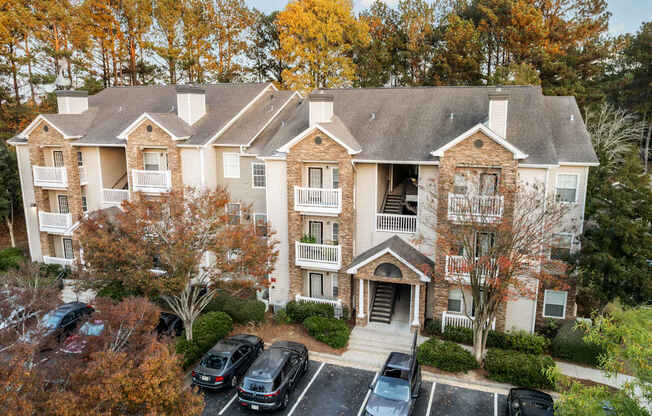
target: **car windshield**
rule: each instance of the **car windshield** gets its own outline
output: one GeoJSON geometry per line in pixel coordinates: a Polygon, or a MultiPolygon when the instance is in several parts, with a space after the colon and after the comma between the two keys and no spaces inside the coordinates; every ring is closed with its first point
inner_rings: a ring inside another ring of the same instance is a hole
{"type": "Polygon", "coordinates": [[[201,365],[207,368],[219,370],[224,368],[227,362],[227,358],[223,356],[219,355],[208,355],[202,359],[201,365]]]}
{"type": "Polygon", "coordinates": [[[272,381],[263,381],[247,378],[245,378],[244,383],[244,388],[251,391],[258,392],[268,392],[272,391],[272,381]]]}
{"type": "Polygon", "coordinates": [[[374,393],[379,396],[387,399],[403,401],[409,401],[409,383],[405,380],[387,377],[380,377],[376,383],[374,389],[374,393]]]}
{"type": "Polygon", "coordinates": [[[43,326],[50,329],[55,328],[58,326],[62,318],[62,315],[51,312],[43,316],[41,323],[43,326]]]}
{"type": "Polygon", "coordinates": [[[104,324],[100,321],[95,321],[93,322],[88,322],[84,323],[80,329],[80,334],[90,336],[100,336],[104,328],[104,324]]]}

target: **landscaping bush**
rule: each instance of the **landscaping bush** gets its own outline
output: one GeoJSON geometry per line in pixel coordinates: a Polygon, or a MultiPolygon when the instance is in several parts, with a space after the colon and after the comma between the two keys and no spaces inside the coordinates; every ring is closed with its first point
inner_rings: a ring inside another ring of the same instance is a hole
{"type": "Polygon", "coordinates": [[[120,281],[115,281],[108,284],[98,291],[97,297],[104,297],[113,299],[119,301],[123,300],[125,298],[135,296],[141,296],[142,294],[135,291],[130,290],[124,287],[120,281]]]}
{"type": "MultiPolygon", "coordinates": [[[[529,334],[523,331],[510,333],[506,333],[490,330],[487,339],[486,347],[493,348],[513,350],[525,353],[536,354],[540,354],[544,352],[548,345],[548,341],[544,336],[533,334],[529,334]]],[[[468,345],[473,345],[473,331],[469,328],[447,326],[444,331],[442,337],[447,340],[468,345]]]]}
{"type": "Polygon", "coordinates": [[[0,251],[0,271],[6,271],[12,268],[18,269],[23,258],[23,254],[21,249],[17,248],[7,248],[0,251]]]}
{"type": "Polygon", "coordinates": [[[554,383],[550,380],[546,374],[547,369],[556,367],[554,361],[548,356],[522,353],[508,350],[489,349],[484,360],[484,368],[488,373],[488,377],[493,380],[512,384],[521,387],[539,388],[550,389],[554,387],[554,383]]]}
{"type": "Polygon", "coordinates": [[[472,345],[473,341],[473,333],[472,329],[468,328],[451,326],[446,326],[446,327],[442,335],[444,339],[463,344],[472,345]]]}
{"type": "Polygon", "coordinates": [[[286,312],[292,321],[298,323],[303,323],[306,318],[316,316],[328,318],[334,318],[334,309],[332,305],[328,304],[310,303],[312,302],[300,303],[291,300],[286,306],[286,312]]]}
{"type": "Polygon", "coordinates": [[[303,323],[304,327],[308,330],[309,334],[318,340],[325,343],[330,346],[337,349],[345,347],[347,345],[350,333],[350,329],[346,322],[342,320],[330,317],[312,316],[305,319],[303,323]]]}
{"type": "Polygon", "coordinates": [[[424,332],[428,335],[432,336],[433,335],[441,335],[441,320],[439,319],[430,319],[426,320],[425,325],[424,332]]]}
{"type": "Polygon", "coordinates": [[[470,352],[466,350],[456,343],[449,341],[441,341],[435,338],[431,338],[419,346],[417,352],[417,358],[420,364],[435,367],[445,371],[457,373],[460,372],[467,372],[473,369],[478,368],[478,364],[470,352]]]}
{"type": "Polygon", "coordinates": [[[287,324],[291,322],[291,321],[287,313],[284,309],[280,310],[274,314],[274,322],[277,324],[287,324]]]}
{"type": "Polygon", "coordinates": [[[222,294],[217,296],[208,304],[204,310],[205,313],[210,312],[223,312],[229,314],[235,323],[244,324],[254,322],[258,323],[264,321],[266,306],[264,302],[253,299],[245,299],[231,296],[227,294],[222,294]]]}
{"type": "Polygon", "coordinates": [[[193,325],[193,338],[192,342],[188,342],[185,338],[185,334],[176,342],[176,351],[184,356],[183,366],[186,368],[198,360],[201,356],[229,333],[233,328],[233,321],[230,316],[223,312],[209,312],[196,319],[193,325]]]}
{"type": "Polygon", "coordinates": [[[595,366],[599,366],[599,355],[605,352],[602,347],[598,345],[588,343],[583,340],[584,334],[584,330],[580,328],[575,328],[575,322],[570,321],[563,324],[551,344],[551,352],[554,357],[560,358],[579,363],[595,366]]]}

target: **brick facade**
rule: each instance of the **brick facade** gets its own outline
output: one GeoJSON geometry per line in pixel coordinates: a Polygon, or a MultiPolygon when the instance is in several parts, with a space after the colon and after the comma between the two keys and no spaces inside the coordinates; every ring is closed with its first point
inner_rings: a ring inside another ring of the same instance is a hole
{"type": "MultiPolygon", "coordinates": [[[[302,186],[303,171],[307,160],[311,166],[320,161],[337,163],[339,171],[339,181],[342,192],[342,212],[337,216],[340,224],[339,235],[339,242],[341,246],[343,267],[351,263],[353,256],[353,241],[355,220],[353,199],[354,187],[354,175],[351,157],[343,147],[317,130],[291,148],[286,160],[287,173],[288,217],[289,275],[290,298],[294,298],[295,294],[303,294],[303,281],[301,269],[295,265],[295,241],[299,241],[303,234],[305,218],[298,212],[294,210],[294,186],[302,186]],[[322,140],[320,144],[315,143],[315,138],[319,136],[322,140]]],[[[351,296],[351,279],[347,274],[340,271],[338,275],[339,299],[341,299],[344,305],[350,306],[351,296]]]]}
{"type": "MultiPolygon", "coordinates": [[[[539,282],[539,290],[537,300],[537,308],[535,326],[537,328],[543,327],[548,319],[559,321],[561,319],[549,318],[545,318],[543,315],[543,311],[545,292],[546,289],[554,289],[553,287],[549,287],[543,282],[539,282]]],[[[576,288],[574,282],[571,282],[571,287],[567,289],[567,296],[565,317],[564,320],[574,320],[576,317],[575,305],[576,293],[576,288]]]]}

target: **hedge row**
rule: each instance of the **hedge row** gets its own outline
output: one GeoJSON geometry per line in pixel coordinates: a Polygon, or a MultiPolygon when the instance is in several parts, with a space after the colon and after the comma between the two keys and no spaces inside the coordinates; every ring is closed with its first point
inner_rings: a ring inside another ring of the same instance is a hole
{"type": "MultiPolygon", "coordinates": [[[[490,330],[487,336],[487,348],[494,348],[519,351],[520,352],[532,354],[541,354],[547,349],[549,342],[545,337],[535,334],[529,334],[525,332],[516,332],[508,333],[490,330]]],[[[473,331],[469,328],[447,326],[441,335],[444,339],[468,345],[473,345],[473,331]]]]}
{"type": "Polygon", "coordinates": [[[302,322],[310,335],[319,341],[323,342],[332,347],[337,349],[345,347],[348,343],[350,333],[350,329],[346,322],[342,320],[330,317],[312,316],[307,318],[302,322]]]}
{"type": "Polygon", "coordinates": [[[20,265],[20,263],[24,260],[23,251],[19,248],[7,248],[0,251],[0,271],[7,271],[11,268],[18,269],[20,265]]]}
{"type": "Polygon", "coordinates": [[[556,367],[554,361],[548,356],[532,354],[527,354],[513,351],[496,349],[489,349],[485,357],[484,367],[488,374],[488,378],[497,381],[512,384],[521,387],[552,389],[555,383],[546,375],[547,369],[556,367]]]}
{"type": "Polygon", "coordinates": [[[214,297],[204,310],[204,313],[211,312],[223,312],[229,315],[235,323],[244,324],[251,322],[259,323],[264,320],[266,308],[265,303],[254,299],[246,299],[235,297],[225,294],[221,294],[214,297]]]}
{"type": "Polygon", "coordinates": [[[216,344],[220,340],[226,336],[233,328],[233,321],[230,316],[223,312],[208,312],[195,320],[192,331],[193,339],[190,343],[185,337],[185,333],[179,338],[176,344],[176,352],[184,356],[183,367],[186,368],[201,358],[201,356],[216,344]]]}
{"type": "Polygon", "coordinates": [[[586,332],[580,328],[576,328],[575,322],[566,322],[561,327],[552,342],[551,347],[551,353],[553,357],[560,358],[579,363],[595,366],[599,366],[599,356],[605,352],[601,346],[585,342],[583,338],[586,332]]]}
{"type": "Polygon", "coordinates": [[[312,302],[301,303],[294,301],[289,301],[285,309],[289,318],[296,323],[302,323],[309,317],[317,316],[327,318],[334,318],[334,309],[332,305],[328,304],[310,303],[312,302]]]}
{"type": "Polygon", "coordinates": [[[473,369],[478,368],[478,364],[472,354],[456,343],[449,341],[441,341],[435,338],[431,338],[419,346],[417,352],[417,358],[420,364],[435,367],[445,371],[457,373],[460,372],[467,372],[473,369]]]}

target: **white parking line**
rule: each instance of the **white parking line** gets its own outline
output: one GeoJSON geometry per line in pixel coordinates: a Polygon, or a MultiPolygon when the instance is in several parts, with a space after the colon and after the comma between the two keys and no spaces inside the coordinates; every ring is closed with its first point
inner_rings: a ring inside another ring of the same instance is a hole
{"type": "Polygon", "coordinates": [[[307,391],[313,383],[326,363],[322,363],[321,365],[300,396],[290,411],[287,416],[291,416],[292,415],[307,391]]]}
{"type": "Polygon", "coordinates": [[[227,409],[235,400],[238,396],[236,392],[232,398],[218,414],[218,416],[220,416],[224,414],[224,413],[227,409]]]}
{"type": "Polygon", "coordinates": [[[497,393],[494,393],[494,416],[498,416],[498,408],[497,393]]]}
{"type": "MultiPolygon", "coordinates": [[[[370,395],[371,391],[371,389],[369,389],[361,406],[357,415],[357,416],[361,416],[363,412],[370,395]]],[[[373,379],[371,384],[373,384],[376,380],[378,376],[378,372],[376,372],[373,379]]]]}
{"type": "Polygon", "coordinates": [[[426,416],[429,416],[431,411],[434,395],[436,384],[437,383],[433,382],[430,394],[427,410],[426,416]]]}

